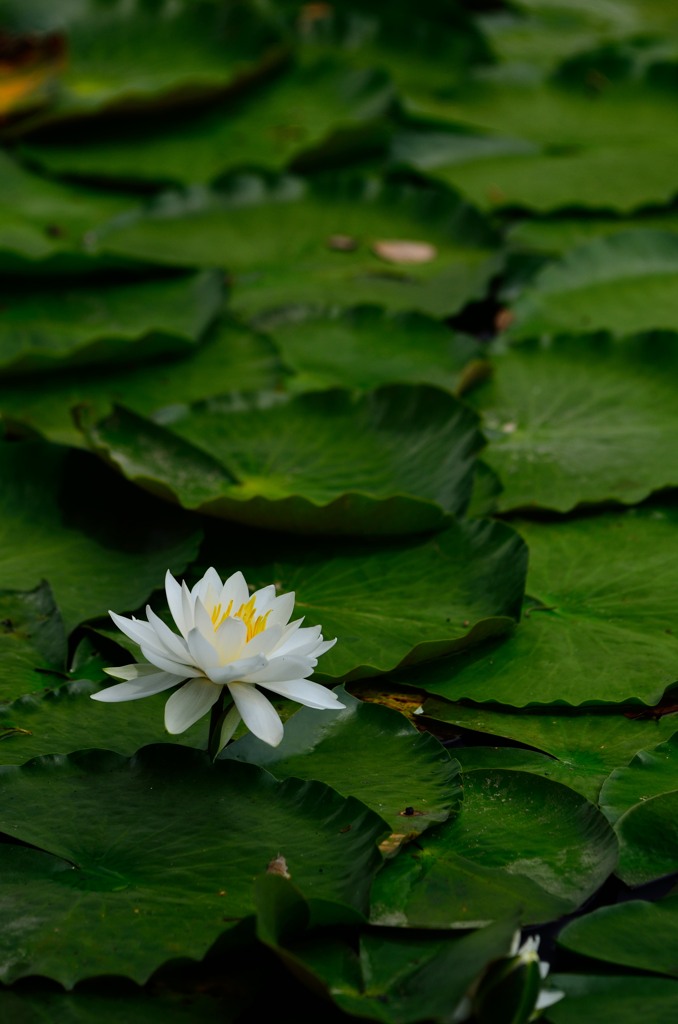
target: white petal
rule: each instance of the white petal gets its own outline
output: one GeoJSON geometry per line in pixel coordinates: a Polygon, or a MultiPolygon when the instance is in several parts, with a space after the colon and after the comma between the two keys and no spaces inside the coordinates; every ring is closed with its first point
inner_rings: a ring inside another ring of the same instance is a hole
{"type": "Polygon", "coordinates": [[[251,671],[242,679],[247,682],[266,685],[270,682],[283,682],[289,680],[303,678],[311,674],[316,664],[316,660],[306,657],[284,656],[275,656],[268,660],[267,666],[251,671]]]}
{"type": "Polygon", "coordinates": [[[186,637],[190,630],[194,625],[194,602],[192,599],[191,594],[184,580],[182,582],[182,607],[186,637]]]}
{"type": "Polygon", "coordinates": [[[200,598],[196,598],[194,609],[194,626],[211,645],[215,630],[211,616],[200,598]]]}
{"type": "Polygon", "coordinates": [[[206,673],[213,682],[222,685],[230,683],[232,681],[241,681],[251,673],[256,671],[265,667],[267,663],[267,659],[265,655],[257,655],[251,658],[244,658],[223,666],[211,667],[206,668],[206,673]]]}
{"type": "Polygon", "coordinates": [[[203,679],[195,679],[186,683],[169,698],[165,706],[165,729],[172,734],[179,734],[187,729],[209,711],[220,695],[220,688],[203,679]]]}
{"type": "Polygon", "coordinates": [[[185,641],[174,633],[153,611],[149,605],[146,605],[146,612],[149,623],[156,633],[161,644],[173,656],[177,658],[180,662],[184,662],[188,657],[188,652],[185,641]]]}
{"type": "Polygon", "coordinates": [[[239,619],[230,617],[225,619],[214,633],[214,638],[213,642],[218,651],[222,665],[238,659],[245,644],[247,635],[247,626],[239,619]]]}
{"type": "Polygon", "coordinates": [[[109,610],[109,614],[115,624],[129,639],[138,644],[157,641],[156,635],[152,628],[148,623],[142,622],[136,619],[130,619],[109,610]]]}
{"type": "Polygon", "coordinates": [[[224,584],[219,595],[218,600],[221,604],[224,612],[228,606],[231,600],[233,604],[231,611],[233,614],[237,613],[242,604],[246,604],[250,597],[248,587],[242,572],[237,571],[228,578],[224,584]]]}
{"type": "Polygon", "coordinates": [[[135,700],[161,692],[184,681],[185,677],[163,672],[157,672],[130,682],[124,682],[111,686],[91,695],[92,699],[105,702],[117,702],[129,700],[135,700]]]}
{"type": "Polygon", "coordinates": [[[291,699],[306,706],[317,709],[337,710],[345,708],[332,691],[317,683],[304,679],[298,679],[282,682],[274,682],[262,684],[265,688],[280,695],[291,699]]]}
{"type": "Polygon", "coordinates": [[[129,665],[104,668],[103,671],[114,678],[129,681],[136,679],[140,676],[157,672],[157,668],[151,665],[134,663],[129,665]]]}
{"type": "Polygon", "coordinates": [[[141,651],[146,660],[161,670],[177,675],[179,675],[183,678],[195,677],[201,675],[201,671],[192,664],[181,663],[166,653],[162,653],[150,645],[146,644],[141,644],[141,651]]]}
{"type": "Polygon", "coordinates": [[[238,683],[232,683],[229,688],[237,708],[248,729],[258,738],[272,746],[278,746],[283,736],[283,727],[280,718],[272,705],[265,696],[254,687],[238,683]]]}
{"type": "Polygon", "coordinates": [[[540,1011],[554,1004],[564,998],[565,994],[563,991],[555,989],[548,989],[540,992],[535,1007],[535,1011],[540,1011]]]}
{"type": "Polygon", "coordinates": [[[271,624],[279,624],[283,626],[287,625],[294,609],[295,596],[295,592],[288,592],[277,597],[273,603],[268,621],[271,624]]]}
{"type": "Polygon", "coordinates": [[[229,711],[225,717],[222,726],[217,754],[220,753],[232,737],[241,720],[241,716],[236,706],[233,706],[229,711]]]}
{"type": "Polygon", "coordinates": [[[321,638],[321,626],[298,628],[288,635],[283,634],[283,638],[276,653],[283,654],[296,653],[297,648],[304,648],[311,644],[317,643],[321,638]]]}
{"type": "Polygon", "coordinates": [[[267,628],[256,636],[244,646],[242,653],[247,656],[261,653],[269,655],[279,641],[282,633],[282,628],[278,625],[274,625],[267,628]]]}
{"type": "Polygon", "coordinates": [[[188,646],[193,660],[205,671],[218,665],[220,661],[219,654],[215,646],[207,640],[198,628],[194,628],[189,632],[187,640],[188,646]]]}
{"type": "Polygon", "coordinates": [[[191,594],[194,604],[196,599],[202,600],[205,605],[210,608],[218,601],[218,596],[222,589],[222,583],[218,574],[214,568],[210,567],[199,581],[195,585],[192,589],[191,594]]]}
{"type": "Polygon", "coordinates": [[[185,638],[190,627],[186,623],[182,597],[182,588],[173,576],[169,570],[167,570],[165,580],[165,590],[170,611],[177,627],[181,633],[185,638]]]}
{"type": "Polygon", "coordinates": [[[249,597],[254,599],[254,603],[257,610],[257,614],[265,614],[267,610],[271,609],[276,599],[276,589],[274,585],[270,584],[254,592],[249,597]]]}

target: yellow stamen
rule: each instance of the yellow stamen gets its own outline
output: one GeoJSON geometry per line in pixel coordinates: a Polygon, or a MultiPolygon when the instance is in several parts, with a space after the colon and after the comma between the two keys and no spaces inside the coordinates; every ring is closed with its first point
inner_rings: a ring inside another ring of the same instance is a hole
{"type": "MultiPolygon", "coordinates": [[[[256,615],[255,599],[253,595],[248,602],[242,604],[233,617],[239,618],[245,623],[247,631],[246,643],[265,630],[270,610],[263,615],[256,615]]],[[[211,614],[211,620],[215,630],[230,616],[233,605],[232,599],[223,613],[221,603],[215,606],[211,614]]]]}

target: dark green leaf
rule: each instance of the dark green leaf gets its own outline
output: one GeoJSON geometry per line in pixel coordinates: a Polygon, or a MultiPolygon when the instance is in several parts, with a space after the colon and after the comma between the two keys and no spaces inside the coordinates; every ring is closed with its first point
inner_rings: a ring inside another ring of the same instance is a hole
{"type": "Polygon", "coordinates": [[[345,800],[321,783],[287,780],[281,784],[255,766],[221,762],[211,765],[206,755],[180,746],[146,747],[130,760],[108,751],[83,751],[70,755],[35,759],[22,768],[0,768],[0,786],[3,795],[0,828],[31,846],[1,844],[6,919],[12,923],[0,936],[0,977],[5,981],[32,974],[46,974],[70,988],[77,980],[99,974],[124,974],[142,983],[163,960],[181,955],[201,958],[220,933],[254,911],[252,881],[275,858],[283,856],[301,893],[364,909],[370,882],[381,861],[376,845],[386,824],[354,799],[345,800]]]}
{"type": "Polygon", "coordinates": [[[220,189],[170,193],[110,223],[96,234],[96,252],[176,266],[222,266],[228,269],[233,285],[232,302],[235,311],[250,315],[297,303],[343,304],[378,303],[391,310],[414,310],[436,316],[450,316],[472,299],[479,298],[502,261],[492,246],[496,240],[484,219],[444,189],[384,182],[377,179],[331,178],[311,184],[296,178],[265,179],[251,175],[228,179],[220,189]],[[373,248],[378,242],[421,242],[428,249],[421,263],[380,258],[373,248]],[[351,247],[337,244],[337,237],[351,239],[351,247]]]}
{"type": "Polygon", "coordinates": [[[464,777],[464,802],[460,815],[419,839],[416,847],[406,847],[395,860],[389,861],[376,879],[372,894],[372,919],[376,924],[405,927],[442,928],[472,927],[516,913],[525,924],[547,921],[576,910],[602,883],[617,863],[617,842],[602,814],[584,798],[562,785],[523,771],[474,771],[464,777]]]}
{"type": "Polygon", "coordinates": [[[460,809],[462,792],[458,780],[458,764],[433,737],[418,733],[405,717],[388,708],[361,702],[341,688],[334,692],[347,707],[344,711],[319,713],[303,707],[286,722],[283,740],[277,748],[270,747],[249,734],[226,748],[221,758],[256,763],[279,778],[295,777],[321,780],[343,794],[357,797],[389,823],[393,834],[383,852],[393,852],[403,840],[414,838],[432,824],[441,822],[460,809]]]}
{"type": "Polygon", "coordinates": [[[601,908],[568,924],[559,935],[559,944],[579,954],[641,970],[646,970],[678,977],[678,960],[675,955],[678,944],[678,896],[672,895],[654,903],[636,900],[601,908]]]}
{"type": "Polygon", "coordinates": [[[221,274],[207,271],[185,277],[91,287],[18,290],[1,296],[3,315],[0,331],[0,370],[6,374],[118,360],[128,362],[188,349],[194,346],[221,306],[222,298],[221,274]]]}
{"type": "Polygon", "coordinates": [[[70,459],[62,449],[34,442],[0,443],[0,461],[3,484],[0,511],[4,537],[0,553],[3,581],[11,588],[34,588],[44,577],[49,583],[68,632],[84,620],[105,614],[110,607],[120,612],[138,607],[163,580],[167,567],[179,573],[196,554],[202,536],[184,516],[147,497],[114,476],[86,455],[70,459]]]}
{"type": "Polygon", "coordinates": [[[179,409],[162,427],[122,410],[90,431],[92,445],[120,467],[129,478],[172,496],[183,506],[251,524],[303,532],[366,534],[421,532],[439,525],[447,512],[461,513],[469,501],[475,455],[482,443],[475,416],[454,397],[437,388],[392,385],[360,397],[340,390],[296,396],[231,394],[191,409],[179,409]]]}
{"type": "Polygon", "coordinates": [[[673,608],[678,581],[678,539],[675,508],[667,505],[633,510],[620,514],[604,514],[559,522],[520,522],[519,528],[531,551],[524,617],[512,636],[503,641],[407,674],[398,681],[451,700],[494,701],[515,707],[561,703],[576,705],[626,702],[656,704],[678,676],[678,655],[673,608]]]}

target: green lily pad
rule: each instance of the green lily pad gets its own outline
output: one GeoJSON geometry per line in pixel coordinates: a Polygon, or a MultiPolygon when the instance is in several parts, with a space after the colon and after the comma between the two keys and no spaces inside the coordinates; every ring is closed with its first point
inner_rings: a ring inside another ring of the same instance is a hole
{"type": "Polygon", "coordinates": [[[615,826],[619,841],[620,853],[617,875],[627,884],[633,886],[642,885],[678,871],[678,788],[649,798],[633,806],[616,821],[615,826]]]}
{"type": "Polygon", "coordinates": [[[579,772],[570,765],[536,751],[524,748],[501,746],[480,746],[460,747],[454,746],[454,752],[461,765],[463,774],[474,771],[503,770],[512,770],[532,773],[566,786],[595,804],[599,785],[592,784],[585,774],[579,772]]]}
{"type": "Polygon", "coordinates": [[[57,11],[31,5],[22,12],[22,0],[6,1],[3,21],[22,31],[64,31],[69,52],[49,105],[20,120],[14,134],[76,118],[114,112],[128,116],[135,110],[208,97],[244,83],[281,61],[280,37],[271,20],[262,18],[260,5],[244,2],[216,5],[208,0],[182,0],[160,11],[154,0],[142,0],[131,7],[122,0],[81,0],[57,11]]]}
{"type": "Polygon", "coordinates": [[[321,714],[303,707],[286,722],[283,740],[277,748],[268,746],[249,734],[226,747],[221,758],[253,763],[265,768],[278,778],[297,777],[322,781],[344,795],[354,795],[388,822],[393,833],[384,852],[394,852],[402,841],[414,838],[433,824],[442,822],[460,809],[462,793],[458,778],[459,765],[432,736],[421,734],[398,712],[358,700],[341,687],[336,692],[346,710],[321,714]]]}
{"type": "Polygon", "coordinates": [[[648,230],[622,232],[593,240],[570,251],[559,261],[545,267],[525,290],[512,308],[513,320],[507,332],[510,338],[517,339],[573,333],[607,331],[616,336],[627,336],[641,331],[674,330],[678,321],[678,304],[675,285],[678,278],[678,237],[668,232],[648,230]]]}
{"type": "Polygon", "coordinates": [[[49,586],[44,581],[31,591],[0,590],[0,704],[24,693],[44,688],[54,682],[49,673],[64,671],[66,661],[67,645],[63,623],[49,586]]]}
{"type": "Polygon", "coordinates": [[[161,361],[149,365],[109,366],[104,374],[90,369],[72,369],[66,374],[47,374],[0,384],[0,413],[15,431],[29,430],[57,443],[77,447],[86,447],[86,439],[74,420],[93,422],[111,414],[114,404],[123,401],[132,411],[144,415],[165,411],[173,406],[196,402],[233,389],[248,391],[277,388],[286,375],[275,348],[267,338],[228,318],[221,318],[188,354],[166,354],[161,361]]]}
{"type": "Polygon", "coordinates": [[[311,8],[297,0],[285,0],[304,50],[324,52],[329,45],[346,50],[359,66],[387,68],[399,92],[413,92],[426,98],[444,94],[464,79],[469,67],[479,61],[490,61],[493,55],[482,32],[463,4],[423,0],[418,4],[415,19],[408,0],[393,0],[386,6],[378,0],[344,0],[341,5],[311,8]]]}
{"type": "Polygon", "coordinates": [[[57,753],[67,754],[79,749],[106,745],[120,754],[131,756],[142,746],[151,742],[179,743],[205,750],[207,746],[208,719],[204,718],[179,736],[170,736],[163,728],[163,707],[167,697],[161,693],[140,701],[103,704],[90,699],[90,695],[101,689],[101,682],[80,679],[41,693],[29,693],[0,708],[0,765],[18,765],[34,757],[57,753]]]}
{"type": "Polygon", "coordinates": [[[653,903],[635,900],[601,908],[566,925],[558,938],[559,944],[581,955],[633,968],[678,977],[678,895],[672,895],[653,903]]]}
{"type": "Polygon", "coordinates": [[[678,582],[673,552],[678,560],[678,538],[675,526],[678,512],[668,505],[586,517],[557,523],[520,522],[519,529],[530,549],[530,571],[527,583],[528,596],[520,625],[509,638],[405,674],[397,681],[451,700],[491,701],[514,707],[548,704],[585,705],[628,702],[655,705],[678,676],[678,652],[674,600],[678,582]]]}
{"type": "Polygon", "coordinates": [[[121,409],[89,432],[92,446],[120,467],[127,477],[167,495],[185,507],[255,525],[305,532],[364,534],[420,532],[440,525],[447,513],[462,513],[470,498],[474,460],[482,442],[476,416],[450,394],[436,388],[392,385],[360,397],[341,390],[292,396],[230,394],[190,409],[179,409],[162,427],[121,409]]]}
{"type": "Polygon", "coordinates": [[[565,992],[565,998],[547,1010],[547,1019],[553,1024],[580,1024],[584,1020],[589,1024],[606,1024],[613,1019],[616,1024],[636,1024],[640,1018],[647,1024],[674,1024],[678,985],[674,981],[664,978],[624,975],[585,975],[555,974],[550,976],[550,981],[555,988],[565,992]]]}
{"type": "Polygon", "coordinates": [[[663,139],[638,148],[625,144],[551,152],[543,150],[527,140],[501,136],[474,136],[438,132],[430,134],[405,133],[393,142],[393,157],[425,171],[428,178],[454,188],[481,209],[521,208],[542,213],[575,206],[627,213],[646,205],[669,203],[676,194],[675,178],[672,173],[678,154],[678,147],[663,139]],[[414,142],[414,156],[408,155],[414,142]]]}
{"type": "MultiPolygon", "coordinates": [[[[619,767],[612,772],[602,789],[600,797],[600,807],[613,825],[625,812],[635,805],[646,801],[652,797],[678,790],[678,732],[675,732],[667,741],[649,749],[640,749],[626,767],[619,767]]],[[[678,725],[675,714],[659,721],[674,727],[678,725]]]]}
{"type": "Polygon", "coordinates": [[[465,379],[464,371],[472,361],[481,359],[482,350],[478,342],[467,336],[453,332],[439,321],[415,313],[393,314],[375,306],[361,306],[354,309],[290,307],[257,322],[275,342],[285,362],[296,374],[288,383],[292,390],[317,390],[338,387],[366,390],[390,383],[424,383],[456,391],[465,379]]]}
{"type": "Polygon", "coordinates": [[[392,1024],[414,1024],[419,1021],[449,1021],[451,1013],[490,961],[508,953],[515,926],[515,920],[499,922],[466,935],[416,935],[370,930],[360,936],[357,950],[350,938],[334,932],[315,933],[287,938],[282,947],[276,942],[272,946],[297,975],[316,988],[320,985],[335,1004],[348,1014],[392,1024]]]}
{"type": "Polygon", "coordinates": [[[138,607],[162,581],[167,567],[178,573],[196,556],[202,535],[186,517],[133,489],[84,453],[71,459],[62,449],[35,442],[0,443],[0,462],[3,482],[0,518],[3,528],[3,542],[0,552],[3,582],[15,589],[33,587],[46,578],[52,590],[67,632],[84,620],[105,614],[111,608],[121,611],[138,607]],[[106,495],[106,509],[114,510],[107,516],[99,496],[106,495]]]}
{"type": "Polygon", "coordinates": [[[322,623],[324,637],[339,637],[338,643],[322,657],[316,676],[323,680],[348,680],[389,672],[397,666],[435,658],[466,647],[512,627],[523,587],[527,549],[516,533],[503,523],[485,521],[455,522],[431,538],[413,538],[379,545],[331,541],[293,544],[276,537],[265,539],[260,533],[238,537],[239,563],[233,563],[233,539],[225,540],[222,555],[215,541],[213,555],[226,573],[240,567],[249,583],[257,587],[275,582],[282,592],[296,592],[295,614],[304,615],[308,624],[322,623]]]}
{"type": "Polygon", "coordinates": [[[21,155],[47,172],[94,180],[175,184],[206,183],[235,168],[256,167],[280,170],[305,154],[321,153],[337,135],[367,131],[392,100],[392,85],[382,71],[356,69],[336,57],[291,67],[282,75],[260,82],[243,94],[238,94],[207,110],[173,111],[171,116],[128,119],[121,125],[102,124],[98,131],[87,123],[87,132],[74,139],[31,140],[18,148],[21,155]]]}
{"type": "Polygon", "coordinates": [[[214,270],[179,278],[91,287],[16,290],[2,297],[3,315],[0,333],[0,371],[4,374],[58,368],[65,365],[125,360],[129,362],[193,347],[220,308],[223,298],[221,275],[214,270]]]}
{"type": "MultiPolygon", "coordinates": [[[[645,746],[661,738],[672,736],[678,727],[678,713],[668,714],[658,720],[631,718],[617,711],[606,713],[567,712],[562,708],[524,714],[449,703],[430,697],[423,705],[424,715],[430,719],[452,723],[475,732],[511,739],[545,752],[557,759],[540,766],[555,773],[558,781],[567,782],[567,773],[573,777],[569,784],[595,801],[604,782],[600,805],[612,822],[610,801],[616,802],[612,792],[607,797],[608,788],[617,777],[624,778],[627,770],[623,768],[635,754],[645,765],[645,746]]],[[[469,748],[467,754],[472,757],[478,748],[469,748]]],[[[497,757],[510,752],[500,747],[497,757]]],[[[532,752],[522,750],[511,754],[526,755],[532,752]]],[[[463,766],[466,771],[464,756],[459,754],[463,766]]],[[[637,801],[631,798],[628,806],[637,801]]]]}
{"type": "Polygon", "coordinates": [[[302,893],[364,910],[370,883],[381,859],[375,844],[386,828],[380,818],[354,799],[345,800],[323,784],[289,779],[281,783],[254,766],[222,762],[211,765],[205,754],[179,746],[145,747],[130,760],[111,752],[94,750],[36,759],[24,766],[0,768],[3,797],[0,828],[33,847],[0,844],[8,918],[12,923],[0,939],[0,977],[5,983],[26,975],[43,974],[70,988],[79,979],[101,974],[122,974],[142,983],[167,958],[181,956],[200,958],[226,928],[254,911],[252,883],[272,859],[282,855],[302,893]],[[70,814],[62,814],[67,800],[70,814]]]}
{"type": "Polygon", "coordinates": [[[518,914],[523,924],[541,923],[574,911],[602,884],[617,863],[617,845],[614,834],[601,813],[589,802],[565,786],[523,771],[473,771],[464,777],[464,802],[460,815],[419,839],[416,847],[406,847],[397,858],[387,863],[375,882],[372,893],[371,921],[379,925],[428,928],[476,927],[509,914],[518,914]]]}
{"type": "MultiPolygon", "coordinates": [[[[672,88],[659,82],[625,79],[603,82],[600,89],[590,88],[580,79],[576,82],[551,78],[507,64],[496,64],[492,67],[480,68],[467,75],[458,89],[428,100],[405,98],[411,112],[460,129],[524,140],[565,153],[588,149],[603,150],[608,147],[625,147],[629,154],[643,146],[656,149],[659,138],[667,148],[671,148],[672,88]]],[[[578,197],[573,192],[569,206],[578,206],[578,197]]],[[[636,191],[638,183],[630,183],[636,191]]]]}
{"type": "Polygon", "coordinates": [[[249,316],[292,304],[333,304],[340,295],[342,304],[376,303],[392,310],[413,310],[439,317],[452,315],[472,299],[480,298],[500,265],[493,232],[477,212],[444,189],[366,179],[327,177],[312,183],[289,177],[266,180],[253,174],[227,179],[219,189],[166,193],[146,205],[106,224],[92,238],[96,253],[175,266],[222,266],[228,269],[233,289],[231,300],[233,310],[249,316]],[[374,248],[383,242],[417,242],[416,261],[398,248],[392,256],[379,256],[374,248]]]}
{"type": "Polygon", "coordinates": [[[512,248],[519,252],[536,252],[550,256],[563,256],[568,250],[604,236],[636,230],[654,230],[662,232],[678,232],[678,217],[670,210],[654,212],[643,211],[634,217],[593,216],[589,217],[567,215],[539,218],[530,218],[518,221],[507,230],[507,237],[512,248]]]}
{"type": "Polygon", "coordinates": [[[116,216],[129,207],[130,197],[91,189],[61,184],[44,179],[22,168],[4,152],[0,150],[0,170],[3,186],[0,196],[0,267],[4,272],[25,274],[46,273],[81,273],[91,270],[107,269],[117,265],[128,266],[130,261],[93,256],[89,250],[89,232],[98,224],[116,216]]]}
{"type": "Polygon", "coordinates": [[[514,346],[496,356],[494,377],[471,395],[471,401],[482,413],[489,446],[484,458],[497,473],[505,487],[497,502],[501,511],[535,505],[565,513],[581,503],[598,503],[613,500],[628,504],[640,502],[653,491],[678,484],[678,473],[667,463],[666,450],[678,443],[673,381],[678,379],[678,356],[673,335],[612,342],[608,337],[562,338],[547,346],[535,342],[514,346]],[[624,417],[616,414],[623,407],[624,417]]]}

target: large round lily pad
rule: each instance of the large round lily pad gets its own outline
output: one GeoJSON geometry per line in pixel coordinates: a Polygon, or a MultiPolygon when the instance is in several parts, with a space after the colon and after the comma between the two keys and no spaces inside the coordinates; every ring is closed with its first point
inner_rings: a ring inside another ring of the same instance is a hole
{"type": "Polygon", "coordinates": [[[226,747],[222,758],[258,764],[279,778],[295,777],[321,780],[343,794],[357,797],[389,823],[392,834],[382,852],[393,852],[403,840],[412,839],[436,822],[440,823],[459,810],[462,796],[458,764],[432,736],[418,733],[401,714],[391,709],[361,702],[341,687],[335,692],[347,709],[320,713],[303,707],[287,720],[283,739],[278,747],[270,747],[249,734],[226,747]]]}
{"type": "Polygon", "coordinates": [[[545,267],[519,297],[512,309],[513,321],[508,330],[509,337],[519,339],[587,332],[606,331],[621,337],[644,331],[675,329],[678,322],[678,301],[675,296],[678,277],[678,239],[673,233],[648,230],[622,232],[594,240],[572,249],[559,261],[545,267]]]}
{"type": "Polygon", "coordinates": [[[109,608],[128,610],[139,606],[162,581],[168,567],[179,573],[196,555],[202,533],[180,514],[155,500],[142,495],[84,454],[70,458],[63,449],[35,442],[1,443],[0,462],[3,483],[0,507],[3,535],[0,553],[1,576],[7,587],[24,589],[36,586],[43,578],[49,582],[67,631],[84,620],[105,614],[109,608]],[[99,495],[106,494],[106,510],[115,509],[115,515],[107,516],[99,495]]]}
{"type": "Polygon", "coordinates": [[[373,886],[371,920],[379,925],[427,928],[473,927],[515,913],[525,925],[547,921],[576,910],[603,882],[617,863],[617,842],[603,815],[592,804],[563,785],[521,771],[473,771],[464,777],[464,804],[458,817],[423,836],[414,847],[406,847],[397,858],[387,863],[373,886]]]}
{"type": "Polygon", "coordinates": [[[230,95],[216,107],[213,102],[206,109],[174,110],[172,116],[133,117],[112,125],[106,121],[99,127],[87,122],[85,130],[70,138],[31,139],[18,148],[21,155],[48,172],[93,180],[159,184],[206,183],[235,168],[258,167],[278,170],[307,153],[321,155],[325,146],[331,146],[337,133],[356,135],[373,128],[372,123],[392,99],[392,86],[384,72],[377,69],[358,69],[335,57],[289,66],[284,74],[252,83],[247,91],[230,95]]]}
{"type": "Polygon", "coordinates": [[[192,348],[219,310],[222,300],[222,282],[218,272],[207,271],[182,277],[74,288],[14,289],[12,295],[2,296],[3,315],[0,327],[0,370],[4,375],[59,368],[65,365],[118,361],[132,362],[192,348]]]}
{"type": "Polygon", "coordinates": [[[281,591],[296,592],[295,614],[304,615],[308,623],[322,623],[324,637],[339,637],[338,643],[322,657],[317,675],[325,680],[358,678],[387,672],[399,666],[436,658],[512,628],[524,585],[527,549],[516,533],[503,523],[484,521],[454,522],[433,537],[393,541],[379,545],[354,542],[316,542],[312,550],[308,544],[286,542],[276,537],[265,540],[260,534],[243,536],[235,541],[240,557],[234,562],[234,540],[225,537],[221,559],[225,571],[241,568],[250,584],[263,587],[274,580],[281,591]]]}
{"type": "Polygon", "coordinates": [[[219,189],[168,193],[102,227],[92,238],[94,252],[176,266],[227,267],[233,288],[231,302],[236,311],[249,315],[298,303],[341,304],[377,303],[393,310],[414,310],[436,316],[450,316],[471,300],[480,298],[500,264],[493,232],[477,212],[444,189],[385,182],[379,179],[333,178],[312,183],[288,176],[268,181],[252,174],[228,179],[219,189]],[[416,260],[400,242],[417,243],[416,260]],[[399,243],[385,249],[384,243],[399,243]]]}
{"type": "Polygon", "coordinates": [[[478,342],[468,336],[452,332],[447,326],[432,318],[412,313],[391,313],[379,307],[367,306],[345,309],[335,306],[323,309],[303,306],[284,309],[257,322],[275,341],[285,362],[295,373],[287,385],[294,390],[316,390],[334,387],[344,387],[364,390],[390,383],[425,383],[456,392],[465,381],[464,369],[481,356],[482,350],[478,342]]]}
{"type": "Polygon", "coordinates": [[[516,345],[496,355],[493,377],[470,395],[471,402],[483,413],[483,424],[490,443],[484,457],[505,485],[497,505],[501,511],[536,506],[566,513],[581,503],[600,503],[612,500],[632,505],[646,498],[652,491],[678,484],[678,475],[666,453],[678,444],[678,425],[675,418],[675,384],[678,380],[678,349],[674,335],[612,341],[607,337],[562,338],[547,346],[535,342],[516,345]]]}
{"type": "MultiPolygon", "coordinates": [[[[159,694],[140,701],[104,704],[90,699],[90,695],[101,689],[101,684],[84,679],[79,679],[40,693],[29,693],[0,708],[0,765],[20,764],[34,757],[58,753],[69,753],[85,747],[107,747],[130,757],[142,746],[152,742],[179,743],[205,750],[207,746],[208,721],[205,717],[179,736],[170,736],[163,728],[163,707],[168,695],[159,694]]],[[[44,684],[46,678],[38,676],[44,684]]]]}
{"type": "Polygon", "coordinates": [[[83,0],[54,8],[50,5],[23,4],[21,0],[9,0],[4,4],[3,23],[13,32],[64,32],[69,58],[63,62],[46,104],[14,125],[14,134],[75,118],[116,111],[128,118],[134,111],[157,107],[172,101],[180,102],[222,93],[228,87],[240,86],[280,61],[283,54],[280,36],[271,19],[262,17],[262,7],[249,1],[216,5],[206,0],[180,0],[163,9],[148,0],[129,5],[123,0],[83,0]]]}
{"type": "MultiPolygon", "coordinates": [[[[659,718],[640,718],[608,708],[604,712],[568,711],[562,708],[536,710],[521,714],[512,709],[497,710],[480,706],[470,707],[430,697],[423,705],[424,715],[431,720],[450,723],[475,732],[510,739],[548,753],[558,760],[540,764],[540,768],[552,767],[564,773],[557,776],[560,781],[567,782],[567,772],[573,777],[570,784],[595,801],[603,785],[600,804],[609,820],[613,820],[611,802],[617,803],[619,798],[613,795],[614,780],[626,778],[628,769],[623,767],[637,754],[632,764],[642,758],[643,768],[652,754],[642,749],[659,738],[669,738],[678,728],[678,713],[667,714],[659,718]]],[[[497,752],[497,760],[508,753],[503,746],[497,752]]],[[[629,800],[628,807],[637,801],[637,797],[629,800]]],[[[656,749],[657,755],[668,743],[656,749]]],[[[634,784],[632,792],[636,794],[638,787],[634,784]]],[[[476,748],[469,748],[471,756],[476,748]]],[[[529,755],[531,751],[518,752],[529,755]]]]}
{"type": "Polygon", "coordinates": [[[354,799],[346,800],[321,783],[290,780],[280,783],[257,767],[222,761],[212,765],[205,754],[184,747],[146,746],[130,760],[109,751],[93,750],[36,759],[24,766],[0,768],[0,829],[32,846],[0,844],[6,926],[0,939],[0,977],[4,982],[35,973],[50,976],[70,988],[79,979],[100,974],[124,974],[142,983],[167,958],[181,956],[201,958],[220,933],[254,911],[252,882],[276,857],[284,857],[295,883],[304,894],[365,909],[369,885],[381,859],[375,843],[384,835],[385,822],[354,799]]]}
{"type": "Polygon", "coordinates": [[[193,509],[255,525],[305,532],[368,534],[421,532],[440,525],[447,513],[462,513],[470,498],[475,457],[483,442],[474,413],[448,393],[436,388],[394,385],[360,397],[340,390],[288,397],[281,395],[228,395],[189,409],[180,409],[161,426],[122,410],[90,431],[92,445],[120,467],[128,477],[193,509]]]}
{"type": "Polygon", "coordinates": [[[508,639],[402,676],[404,683],[453,700],[493,701],[515,707],[542,704],[658,703],[667,688],[678,679],[678,646],[676,639],[675,593],[678,586],[678,532],[676,526],[678,514],[672,505],[656,505],[617,514],[608,513],[559,522],[520,522],[519,529],[530,548],[530,571],[527,584],[528,595],[521,623],[508,639]]]}
{"type": "Polygon", "coordinates": [[[92,422],[111,414],[114,404],[122,401],[133,411],[143,415],[160,412],[174,405],[195,402],[233,389],[247,391],[277,388],[286,374],[275,349],[268,338],[224,316],[210,328],[197,346],[192,346],[189,352],[164,356],[161,362],[137,365],[110,365],[104,374],[94,368],[70,369],[66,374],[49,374],[13,379],[0,384],[0,413],[15,431],[29,430],[57,443],[75,447],[86,447],[86,441],[75,420],[92,422]]]}

